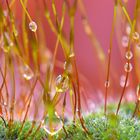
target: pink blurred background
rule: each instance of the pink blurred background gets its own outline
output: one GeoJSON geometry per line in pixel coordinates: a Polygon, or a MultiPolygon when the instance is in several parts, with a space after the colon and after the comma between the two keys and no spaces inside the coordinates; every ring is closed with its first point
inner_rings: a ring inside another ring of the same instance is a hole
{"type": "MultiPolygon", "coordinates": [[[[86,98],[92,99],[95,103],[99,101],[103,101],[105,89],[104,85],[106,77],[107,63],[107,57],[109,45],[111,28],[113,17],[113,12],[114,0],[83,0],[87,14],[88,19],[92,29],[100,44],[103,50],[106,57],[105,63],[101,63],[91,42],[87,35],[86,35],[82,24],[81,15],[80,9],[78,8],[75,19],[75,51],[78,68],[80,73],[81,87],[83,94],[86,98]]],[[[117,21],[116,30],[114,35],[113,46],[112,58],[111,63],[111,81],[109,93],[113,99],[113,97],[121,94],[122,88],[120,85],[120,79],[121,75],[125,74],[124,69],[125,60],[124,51],[118,39],[118,31],[121,31],[120,38],[124,31],[125,26],[121,21],[117,21]]],[[[44,9],[43,0],[29,0],[28,3],[27,8],[33,20],[37,22],[39,31],[42,27],[45,32],[45,38],[47,46],[51,51],[53,53],[56,40],[55,36],[51,30],[46,19],[44,15],[44,9]]],[[[12,7],[16,14],[18,19],[16,24],[19,29],[21,28],[21,10],[22,8],[19,2],[20,1],[16,1],[16,5],[12,7]]],[[[135,91],[137,80],[135,76],[135,72],[133,70],[129,80],[130,85],[127,89],[128,93],[136,94],[132,93],[135,91]]],[[[129,0],[125,4],[132,19],[133,17],[133,11],[135,4],[135,0],[129,0]]],[[[67,37],[69,30],[69,18],[67,14],[65,21],[64,31],[67,37]]],[[[61,15],[62,0],[56,0],[56,3],[58,11],[58,15],[61,15]]],[[[60,46],[57,57],[57,58],[63,62],[63,52],[60,46]]],[[[51,15],[53,19],[51,6],[49,1],[47,2],[51,11],[51,15]]],[[[58,74],[62,71],[58,69],[56,72],[58,74]]],[[[117,19],[124,19],[121,17],[117,19]]]]}

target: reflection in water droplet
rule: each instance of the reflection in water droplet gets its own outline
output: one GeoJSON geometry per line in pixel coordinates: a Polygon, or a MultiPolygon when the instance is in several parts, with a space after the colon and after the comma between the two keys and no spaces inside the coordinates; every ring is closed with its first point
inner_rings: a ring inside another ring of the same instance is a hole
{"type": "MultiPolygon", "coordinates": [[[[120,78],[120,86],[123,87],[124,87],[126,78],[126,76],[122,75],[120,78]]],[[[126,86],[127,88],[129,84],[129,81],[127,81],[126,86]]]]}
{"type": "Polygon", "coordinates": [[[130,60],[131,58],[132,60],[133,54],[131,51],[127,51],[125,57],[126,55],[126,59],[130,60]]]}
{"type": "Polygon", "coordinates": [[[36,32],[37,28],[37,24],[33,21],[32,20],[29,24],[29,28],[32,32],[36,32]]]}
{"type": "Polygon", "coordinates": [[[105,81],[105,87],[109,88],[108,87],[110,86],[110,82],[109,81],[105,81]]]}
{"type": "Polygon", "coordinates": [[[128,47],[129,39],[127,36],[123,36],[122,39],[122,46],[124,47],[128,47]]]}
{"type": "Polygon", "coordinates": [[[134,32],[133,35],[133,39],[135,40],[139,40],[139,33],[138,32],[134,32]]]}
{"type": "Polygon", "coordinates": [[[21,65],[20,69],[22,76],[27,80],[31,80],[33,78],[34,74],[30,67],[26,64],[22,66],[21,65]]]}
{"type": "Polygon", "coordinates": [[[130,63],[126,63],[124,66],[124,70],[127,72],[131,72],[133,67],[132,68],[132,64],[130,63]]]}
{"type": "Polygon", "coordinates": [[[56,92],[66,92],[68,90],[69,86],[69,78],[70,77],[66,76],[59,75],[56,79],[56,92]]]}

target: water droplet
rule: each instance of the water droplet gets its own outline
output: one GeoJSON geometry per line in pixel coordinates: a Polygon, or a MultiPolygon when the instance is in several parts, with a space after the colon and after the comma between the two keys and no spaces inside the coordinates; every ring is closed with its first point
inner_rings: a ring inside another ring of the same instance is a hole
{"type": "Polygon", "coordinates": [[[110,86],[110,82],[109,81],[105,81],[105,87],[109,88],[108,87],[110,86]]]}
{"type": "Polygon", "coordinates": [[[69,73],[73,72],[72,71],[72,64],[69,62],[65,61],[64,64],[64,70],[68,72],[69,73]]]}
{"type": "Polygon", "coordinates": [[[126,31],[127,35],[130,35],[131,31],[131,28],[129,24],[127,24],[126,27],[126,31]]]}
{"type": "MultiPolygon", "coordinates": [[[[120,86],[123,87],[125,86],[125,84],[126,76],[122,75],[120,78],[120,86]]],[[[127,81],[126,85],[127,88],[129,84],[129,81],[127,81]]]]}
{"type": "Polygon", "coordinates": [[[20,70],[23,77],[27,80],[31,80],[33,78],[34,74],[30,67],[26,64],[24,64],[24,65],[20,67],[20,70]]]}
{"type": "Polygon", "coordinates": [[[124,66],[125,71],[127,72],[131,72],[133,67],[132,68],[132,64],[130,63],[126,63],[124,66]]]}
{"type": "Polygon", "coordinates": [[[52,114],[51,121],[52,119],[51,125],[51,129],[49,123],[50,123],[49,119],[50,119],[48,115],[47,116],[44,121],[43,123],[43,127],[46,132],[50,135],[52,136],[56,134],[62,129],[63,125],[62,121],[61,120],[61,119],[56,112],[53,112],[52,114]]]}
{"type": "Polygon", "coordinates": [[[139,40],[140,35],[139,34],[138,32],[134,32],[133,35],[133,39],[135,40],[139,40]]]}
{"type": "Polygon", "coordinates": [[[128,36],[123,36],[122,39],[122,46],[124,47],[128,47],[129,40],[128,36]]]}
{"type": "Polygon", "coordinates": [[[66,92],[68,90],[69,86],[69,78],[70,77],[66,76],[59,75],[56,79],[56,92],[66,92]]]}
{"type": "Polygon", "coordinates": [[[29,24],[29,28],[32,32],[36,32],[37,28],[37,24],[33,21],[32,20],[29,24]]]}
{"type": "Polygon", "coordinates": [[[125,57],[126,55],[126,59],[130,60],[131,58],[132,60],[133,54],[131,51],[127,51],[125,57]]]}

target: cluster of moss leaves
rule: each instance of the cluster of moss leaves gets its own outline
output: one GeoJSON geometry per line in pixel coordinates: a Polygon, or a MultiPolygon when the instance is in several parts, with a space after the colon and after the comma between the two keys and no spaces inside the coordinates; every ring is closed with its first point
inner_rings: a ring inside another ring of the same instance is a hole
{"type": "Polygon", "coordinates": [[[29,140],[40,140],[44,138],[45,138],[45,133],[43,129],[40,129],[36,134],[35,132],[37,128],[37,126],[34,127],[31,133],[28,137],[25,138],[25,137],[28,133],[32,125],[32,123],[30,122],[26,122],[21,132],[19,134],[19,131],[21,127],[21,123],[19,122],[14,122],[14,125],[13,123],[10,129],[7,124],[7,126],[5,126],[3,121],[0,121],[0,140],[26,140],[24,139],[29,140]]]}
{"type": "Polygon", "coordinates": [[[89,134],[85,133],[82,128],[79,121],[77,121],[75,125],[73,124],[68,124],[64,127],[67,131],[67,136],[66,134],[63,130],[61,131],[56,135],[55,135],[53,139],[56,140],[140,140],[140,119],[138,118],[133,118],[132,120],[132,115],[134,108],[134,104],[127,104],[122,106],[118,116],[115,115],[115,106],[110,106],[108,107],[109,111],[107,116],[106,116],[102,113],[95,114],[91,114],[85,117],[85,124],[89,132],[89,134]]]}
{"type": "MultiPolygon", "coordinates": [[[[58,133],[52,137],[50,135],[51,140],[140,140],[140,118],[136,117],[132,119],[132,114],[134,110],[134,104],[126,104],[121,107],[121,108],[119,112],[119,115],[115,116],[116,106],[112,105],[108,106],[108,115],[105,116],[102,111],[99,113],[92,113],[87,116],[84,117],[86,128],[87,128],[89,133],[85,133],[81,126],[80,122],[78,121],[74,124],[69,122],[69,123],[65,125],[65,128],[67,132],[67,136],[63,129],[58,133]]],[[[47,137],[46,132],[42,129],[41,129],[36,133],[35,134],[37,127],[36,125],[33,130],[29,136],[27,138],[26,136],[30,129],[32,125],[32,123],[28,121],[29,122],[26,122],[20,134],[19,131],[21,127],[21,123],[19,122],[14,122],[10,129],[7,124],[6,128],[2,120],[0,120],[0,140],[38,140],[47,139],[47,137]]]]}

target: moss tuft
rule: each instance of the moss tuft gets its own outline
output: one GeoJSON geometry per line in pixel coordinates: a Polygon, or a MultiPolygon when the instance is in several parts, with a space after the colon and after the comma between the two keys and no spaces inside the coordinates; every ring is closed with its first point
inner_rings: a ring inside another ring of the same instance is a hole
{"type": "Polygon", "coordinates": [[[8,127],[8,124],[6,128],[5,125],[4,126],[3,121],[0,121],[0,140],[25,140],[23,139],[30,140],[40,140],[45,137],[45,131],[42,129],[40,129],[36,134],[35,132],[37,128],[37,126],[35,126],[30,134],[30,135],[27,136],[27,135],[29,131],[32,126],[32,123],[30,122],[26,122],[21,132],[19,133],[21,127],[21,123],[19,122],[14,122],[11,127],[8,127]]]}
{"type": "Polygon", "coordinates": [[[84,118],[85,120],[86,127],[88,128],[89,134],[86,134],[83,130],[79,122],[80,121],[77,121],[75,126],[72,124],[67,124],[66,129],[68,134],[67,137],[65,133],[63,130],[58,133],[58,134],[54,136],[54,140],[131,140],[140,140],[140,120],[139,118],[135,118],[131,119],[130,114],[132,115],[133,109],[133,104],[128,104],[123,105],[118,116],[117,114],[117,116],[112,112],[115,111],[115,106],[109,105],[110,110],[107,116],[103,116],[105,115],[102,113],[95,114],[91,114],[87,116],[84,118]]]}

